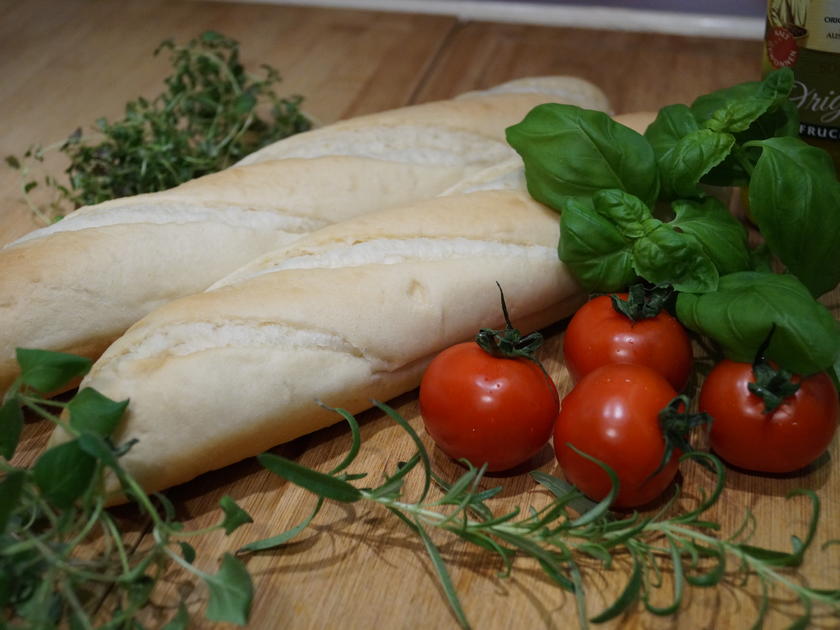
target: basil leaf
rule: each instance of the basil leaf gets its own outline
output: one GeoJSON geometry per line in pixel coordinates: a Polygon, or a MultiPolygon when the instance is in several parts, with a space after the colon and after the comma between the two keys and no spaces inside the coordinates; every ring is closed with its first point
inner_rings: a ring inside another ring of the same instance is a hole
{"type": "MultiPolygon", "coordinates": [[[[736,140],[731,134],[712,131],[708,129],[701,129],[691,109],[684,105],[671,105],[661,109],[653,123],[646,129],[645,136],[653,147],[656,154],[662,189],[662,197],[672,199],[681,196],[695,196],[699,194],[696,184],[718,168],[728,168],[727,163],[731,161],[741,179],[747,180],[747,175],[736,161],[728,157],[736,140]]],[[[726,179],[731,179],[731,175],[726,175],[726,179]]]]}
{"type": "Polygon", "coordinates": [[[51,448],[44,452],[33,465],[34,480],[47,500],[61,508],[67,508],[87,490],[94,476],[96,465],[96,459],[82,450],[78,442],[74,440],[51,448]]]}
{"type": "Polygon", "coordinates": [[[786,100],[774,109],[769,111],[754,122],[747,131],[737,134],[736,137],[739,142],[743,143],[753,140],[757,140],[775,137],[783,137],[788,136],[799,137],[799,114],[796,104],[789,100],[786,100]]]}
{"type": "Polygon", "coordinates": [[[680,104],[666,106],[659,110],[655,119],[647,128],[644,135],[651,145],[658,158],[674,147],[680,139],[696,131],[700,128],[694,115],[687,105],[680,104]]]}
{"type": "MultiPolygon", "coordinates": [[[[786,101],[775,110],[769,111],[754,122],[748,130],[735,134],[736,145],[742,145],[752,141],[775,137],[791,136],[798,137],[799,133],[799,120],[798,111],[795,104],[790,101],[786,101]]],[[[750,182],[750,174],[745,169],[742,160],[754,165],[760,154],[760,150],[756,147],[745,147],[739,147],[741,162],[731,154],[720,164],[707,173],[702,179],[702,183],[714,186],[747,186],[750,182]]]]}
{"type": "Polygon", "coordinates": [[[15,452],[19,442],[24,423],[24,417],[18,398],[14,396],[8,399],[0,408],[0,455],[10,461],[15,452]]]}
{"type": "Polygon", "coordinates": [[[749,194],[751,213],[771,251],[805,284],[815,297],[829,291],[840,282],[840,259],[837,255],[837,244],[840,240],[840,189],[831,160],[825,152],[809,145],[797,138],[783,137],[750,143],[763,149],[754,169],[749,194]]]}
{"type": "Polygon", "coordinates": [[[68,410],[70,414],[70,425],[82,432],[89,432],[104,437],[110,436],[117,427],[128,404],[128,400],[118,402],[111,400],[92,388],[83,388],[68,404],[68,410]]]}
{"type": "Polygon", "coordinates": [[[840,353],[840,325],[826,308],[814,299],[804,285],[792,275],[749,271],[744,271],[722,277],[717,291],[703,295],[679,294],[676,305],[678,318],[685,326],[718,342],[729,359],[750,363],[772,326],[776,328],[766,353],[767,357],[786,369],[804,375],[823,371],[835,364],[840,353]]]}
{"type": "Polygon", "coordinates": [[[596,192],[592,199],[593,210],[611,222],[621,233],[626,239],[638,239],[659,225],[659,221],[653,218],[650,208],[643,203],[638,197],[620,190],[608,189],[596,192]]]}
{"type": "Polygon", "coordinates": [[[522,121],[506,130],[507,141],[523,158],[528,189],[532,197],[556,210],[562,210],[566,200],[572,197],[588,197],[601,189],[621,189],[638,197],[650,207],[658,197],[659,185],[653,149],[642,135],[616,122],[606,114],[569,105],[545,104],[532,109],[522,121]]]}
{"type": "MultiPolygon", "coordinates": [[[[793,75],[788,67],[769,73],[762,82],[747,82],[702,96],[695,100],[690,109],[698,124],[710,130],[734,134],[737,146],[751,141],[777,136],[798,136],[798,111],[788,98],[793,85],[793,75]]],[[[755,150],[741,150],[741,161],[730,156],[709,171],[701,181],[705,184],[720,186],[747,185],[751,176],[743,166],[744,161],[751,163],[758,159],[755,150]]]]}
{"type": "Polygon", "coordinates": [[[674,146],[658,158],[663,197],[669,199],[681,197],[696,197],[701,195],[698,184],[704,176],[728,157],[735,143],[735,138],[731,134],[704,129],[698,129],[681,138],[674,146]]]}
{"type": "Polygon", "coordinates": [[[747,238],[747,233],[743,226],[728,210],[721,201],[713,197],[708,197],[700,201],[686,200],[675,201],[672,206],[676,216],[668,225],[693,236],[698,240],[718,271],[719,275],[724,275],[753,268],[747,238]]]}
{"type": "Polygon", "coordinates": [[[763,81],[744,83],[699,97],[691,106],[691,110],[695,117],[704,127],[715,131],[733,133],[744,132],[765,114],[776,110],[786,102],[794,84],[793,72],[788,67],[769,73],[763,81]]]}
{"type": "Polygon", "coordinates": [[[219,571],[214,575],[210,575],[204,578],[210,593],[209,600],[206,611],[207,618],[213,621],[225,621],[241,625],[246,625],[249,617],[253,595],[253,586],[247,570],[244,565],[231,554],[225,552],[219,571]]]}
{"type": "Polygon", "coordinates": [[[70,354],[34,349],[16,348],[16,358],[21,368],[21,378],[24,383],[40,392],[49,393],[68,385],[72,380],[87,373],[93,362],[85,358],[70,354]]]}
{"type": "Polygon", "coordinates": [[[689,108],[699,126],[705,125],[713,118],[716,113],[733,104],[745,101],[755,96],[760,88],[761,81],[750,81],[731,86],[702,95],[692,102],[689,108]]]}
{"type": "Polygon", "coordinates": [[[642,238],[633,243],[633,266],[639,276],[654,284],[669,283],[678,291],[701,293],[715,290],[718,285],[719,275],[711,259],[706,255],[700,242],[692,235],[678,232],[666,224],[662,224],[642,238]]]}
{"type": "Polygon", "coordinates": [[[636,276],[632,266],[632,242],[628,239],[607,219],[595,211],[590,203],[573,199],[566,202],[560,221],[561,231],[558,251],[559,257],[570,269],[582,286],[590,292],[603,292],[618,291],[632,282],[636,276]]]}

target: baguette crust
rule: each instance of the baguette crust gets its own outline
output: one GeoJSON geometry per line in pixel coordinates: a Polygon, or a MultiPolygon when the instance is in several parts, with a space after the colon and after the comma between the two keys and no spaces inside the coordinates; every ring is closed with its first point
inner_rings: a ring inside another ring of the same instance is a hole
{"type": "Polygon", "coordinates": [[[14,348],[29,347],[77,353],[92,358],[135,321],[164,302],[199,291],[259,255],[280,247],[319,227],[368,212],[402,205],[437,195],[514,154],[504,143],[504,127],[522,118],[535,104],[562,98],[595,108],[606,108],[606,100],[598,88],[574,78],[554,77],[495,91],[469,94],[462,99],[406,108],[344,122],[283,140],[248,158],[240,166],[192,181],[169,191],[116,200],[79,210],[55,225],[33,232],[0,251],[0,392],[17,376],[14,348]]]}
{"type": "Polygon", "coordinates": [[[291,157],[314,157],[320,153],[337,154],[361,154],[382,159],[408,160],[417,163],[459,161],[465,153],[473,159],[486,165],[497,161],[512,153],[505,141],[504,130],[522,119],[533,107],[546,102],[560,102],[609,112],[609,103],[603,92],[591,83],[575,77],[532,77],[511,81],[486,90],[466,93],[452,100],[431,102],[348,119],[274,143],[245,157],[239,164],[252,164],[260,161],[291,157]],[[479,145],[487,155],[483,156],[478,152],[479,145]]]}
{"type": "Polygon", "coordinates": [[[340,420],[339,416],[318,406],[315,400],[356,413],[369,407],[371,399],[387,400],[417,386],[425,366],[439,350],[472,337],[480,327],[503,325],[496,281],[504,288],[512,320],[523,332],[542,327],[569,315],[583,301],[581,291],[555,254],[559,229],[556,215],[518,191],[491,191],[437,199],[344,222],[308,236],[253,265],[248,273],[229,277],[209,291],[171,302],[142,319],[106,351],[83,383],[112,398],[132,401],[116,441],[139,440],[121,461],[149,491],[175,485],[340,420]]]}

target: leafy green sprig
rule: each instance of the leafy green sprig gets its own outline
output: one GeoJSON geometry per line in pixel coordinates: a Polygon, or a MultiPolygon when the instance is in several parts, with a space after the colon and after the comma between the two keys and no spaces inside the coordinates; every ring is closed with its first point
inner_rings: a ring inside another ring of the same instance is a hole
{"type": "Polygon", "coordinates": [[[653,284],[671,284],[678,292],[675,312],[684,325],[718,343],[730,359],[748,362],[773,324],[778,329],[766,355],[787,369],[804,375],[829,370],[840,386],[840,323],[815,299],[840,283],[840,261],[835,251],[840,235],[840,185],[829,155],[799,139],[796,107],[789,100],[794,76],[788,67],[769,73],[764,80],[744,83],[699,97],[691,105],[664,106],[642,136],[603,113],[560,104],[540,105],[507,131],[507,140],[524,159],[528,190],[533,197],[560,212],[561,234],[558,253],[584,287],[593,292],[615,292],[641,278],[653,284]],[[748,186],[749,211],[764,240],[761,248],[750,249],[745,228],[719,199],[732,186],[748,186]],[[774,261],[785,273],[772,272],[774,261]]]}
{"type": "Polygon", "coordinates": [[[270,143],[310,128],[312,123],[300,112],[301,96],[281,97],[274,91],[281,78],[277,70],[267,65],[262,65],[263,76],[249,75],[240,61],[238,42],[209,30],[183,46],[166,39],[154,53],[169,52],[174,74],[165,79],[165,91],[151,100],[141,97],[127,103],[124,118],[112,122],[100,117],[89,136],[78,129],[63,142],[44,147],[37,145],[30,147],[21,159],[11,156],[6,158],[7,163],[20,171],[25,201],[40,220],[49,221],[59,218],[76,207],[94,204],[114,198],[167,189],[200,176],[227,168],[246,155],[270,143]],[[48,172],[39,178],[35,167],[43,164],[46,155],[57,149],[69,159],[66,184],[48,172]],[[33,200],[34,190],[42,186],[51,194],[42,205],[33,200]]]}
{"type": "MultiPolygon", "coordinates": [[[[246,624],[253,594],[251,579],[241,561],[226,553],[217,572],[208,574],[193,564],[197,551],[188,543],[189,538],[222,529],[227,535],[252,518],[227,495],[220,500],[222,519],[211,527],[188,531],[175,518],[175,508],[163,494],[148,495],[119,462],[133,443],[115,444],[111,437],[127,407],[127,401],[113,401],[91,388],[83,388],[68,402],[45,398],[43,394],[62,388],[88,371],[92,362],[79,356],[18,348],[17,357],[22,373],[7,393],[0,411],[0,616],[0,626],[18,629],[54,628],[65,624],[71,628],[143,628],[138,614],[147,606],[156,583],[173,562],[201,579],[209,590],[208,619],[246,624]],[[25,412],[55,425],[68,434],[67,441],[47,448],[29,468],[11,464],[22,433],[25,412]],[[111,482],[115,478],[124,497],[134,502],[142,520],[148,521],[152,542],[135,548],[107,507],[114,494],[111,482]],[[111,610],[101,608],[106,596],[108,602],[115,602],[111,610]]],[[[189,615],[183,603],[166,629],[177,630],[188,627],[189,615]]]]}
{"type": "Polygon", "coordinates": [[[580,628],[610,620],[639,605],[654,615],[671,615],[681,608],[686,587],[711,587],[727,582],[744,588],[751,579],[759,581],[761,595],[754,627],[759,628],[771,607],[770,594],[776,586],[786,590],[800,600],[803,612],[792,627],[806,627],[818,606],[840,613],[840,589],[815,589],[798,581],[792,569],[800,565],[815,536],[821,506],[817,495],[809,490],[795,492],[811,501],[812,513],[804,540],[793,535],[791,552],[768,549],[749,544],[751,516],[748,511],[743,525],[731,537],[720,536],[719,525],[704,516],[718,500],[725,485],[725,469],[718,459],[707,453],[692,453],[684,457],[702,459],[715,471],[715,486],[709,494],[704,493],[694,508],[673,515],[678,493],[653,515],[611,513],[610,506],[618,491],[618,478],[609,467],[586,456],[603,467],[613,482],[610,494],[595,504],[563,480],[536,470],[531,476],[554,496],[546,506],[523,513],[518,509],[498,514],[486,503],[501,491],[501,487],[480,489],[484,470],[463,461],[468,470],[449,484],[432,471],[429,454],[415,430],[395,410],[381,403],[374,403],[405,431],[417,448],[413,456],[375,487],[360,487],[350,482],[366,478],[365,474],[347,472],[361,448],[360,430],[354,416],[338,408],[351,429],[352,445],[343,462],[325,474],[271,453],[260,455],[260,463],[270,471],[318,495],[314,509],[300,524],[278,535],[249,544],[240,551],[251,552],[282,546],[306,528],[316,516],[327,498],[346,503],[365,502],[384,507],[416,534],[426,549],[452,611],[461,627],[470,627],[443,555],[430,534],[440,529],[499,557],[503,567],[500,577],[509,576],[515,556],[533,558],[552,582],[575,595],[580,628]],[[591,566],[612,570],[621,561],[630,563],[629,578],[618,597],[597,614],[589,615],[584,577],[591,566]],[[422,490],[414,501],[404,497],[404,483],[413,470],[422,475],[422,490]],[[673,590],[669,605],[654,604],[666,570],[673,575],[673,590]]]}

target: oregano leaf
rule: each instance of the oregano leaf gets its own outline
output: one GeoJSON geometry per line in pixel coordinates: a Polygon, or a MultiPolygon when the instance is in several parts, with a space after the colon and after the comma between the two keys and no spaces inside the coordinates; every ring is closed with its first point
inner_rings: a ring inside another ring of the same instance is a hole
{"type": "Polygon", "coordinates": [[[227,622],[243,625],[248,623],[253,596],[253,585],[247,570],[242,562],[229,553],[225,553],[219,570],[216,574],[205,577],[205,581],[210,593],[206,614],[207,618],[213,621],[227,622]]]}

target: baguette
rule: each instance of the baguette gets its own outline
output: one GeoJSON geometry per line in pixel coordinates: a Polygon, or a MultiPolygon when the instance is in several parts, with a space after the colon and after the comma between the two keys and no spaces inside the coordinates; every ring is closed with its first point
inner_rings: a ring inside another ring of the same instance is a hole
{"type": "MultiPolygon", "coordinates": [[[[480,327],[503,325],[496,281],[503,287],[513,324],[525,332],[540,328],[571,314],[585,297],[555,253],[559,230],[557,215],[518,190],[496,190],[444,197],[361,217],[321,229],[227,277],[206,292],[173,301],[140,320],[106,351],[82,383],[116,400],[131,400],[115,441],[138,440],[121,461],[147,490],[158,490],[187,481],[204,472],[232,463],[340,420],[340,416],[317,405],[316,400],[357,413],[369,407],[372,399],[387,400],[416,387],[428,362],[444,347],[472,338],[480,327]]],[[[66,437],[55,433],[53,443],[66,437]]]]}
{"type": "Polygon", "coordinates": [[[33,232],[0,250],[0,393],[16,376],[15,347],[29,347],[68,352],[95,358],[132,323],[169,300],[200,291],[253,258],[283,246],[320,227],[358,215],[433,197],[513,154],[504,141],[504,128],[520,120],[533,106],[549,100],[570,102],[603,110],[608,104],[599,89],[579,79],[555,77],[512,82],[482,93],[471,93],[459,99],[405,108],[339,123],[280,141],[243,160],[241,165],[189,182],[171,190],[110,201],[76,211],[55,225],[33,232]]]}

